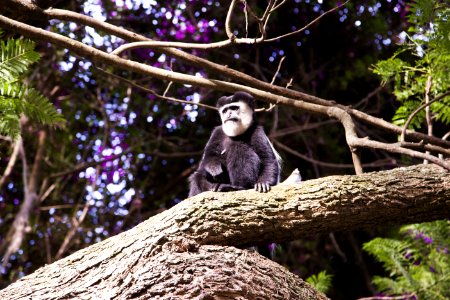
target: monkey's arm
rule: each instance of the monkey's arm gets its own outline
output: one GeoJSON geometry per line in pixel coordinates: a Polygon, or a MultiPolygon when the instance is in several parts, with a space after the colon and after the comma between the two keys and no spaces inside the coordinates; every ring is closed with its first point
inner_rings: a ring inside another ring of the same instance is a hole
{"type": "Polygon", "coordinates": [[[223,133],[220,127],[216,127],[213,131],[210,138],[205,147],[204,153],[199,168],[204,170],[208,173],[213,177],[215,177],[223,173],[221,162],[222,161],[221,157],[222,145],[221,141],[223,140],[223,133]]]}
{"type": "Polygon", "coordinates": [[[255,189],[260,192],[266,192],[270,190],[270,187],[275,185],[279,182],[280,167],[275,153],[273,147],[270,142],[262,127],[258,126],[255,131],[252,137],[252,144],[255,150],[261,161],[261,166],[257,181],[255,185],[255,189]]]}

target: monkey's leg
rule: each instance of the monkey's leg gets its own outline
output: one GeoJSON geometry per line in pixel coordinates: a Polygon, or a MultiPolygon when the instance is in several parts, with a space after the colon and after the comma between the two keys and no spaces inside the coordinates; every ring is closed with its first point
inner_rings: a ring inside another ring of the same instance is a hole
{"type": "Polygon", "coordinates": [[[217,187],[217,183],[213,183],[207,180],[206,174],[202,172],[196,171],[189,178],[190,186],[189,197],[191,197],[203,192],[208,191],[214,191],[217,187]]]}

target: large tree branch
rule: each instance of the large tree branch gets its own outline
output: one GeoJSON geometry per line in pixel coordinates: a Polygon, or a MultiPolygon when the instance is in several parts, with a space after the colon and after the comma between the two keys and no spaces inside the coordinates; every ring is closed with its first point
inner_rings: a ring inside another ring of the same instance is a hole
{"type": "Polygon", "coordinates": [[[249,295],[249,300],[261,295],[254,292],[255,283],[262,292],[279,284],[280,290],[279,299],[288,299],[301,292],[310,295],[312,299],[324,299],[320,294],[314,294],[302,281],[253,253],[227,246],[242,246],[262,243],[287,241],[319,233],[366,228],[372,228],[377,225],[398,224],[436,220],[450,217],[450,173],[434,165],[420,165],[388,171],[350,176],[335,176],[306,181],[295,185],[279,185],[267,194],[250,191],[223,193],[207,192],[186,200],[170,209],[151,218],[128,231],[82,250],[43,268],[0,291],[0,298],[11,299],[33,298],[45,299],[110,297],[124,299],[143,299],[160,296],[163,300],[183,294],[195,298],[201,295],[234,297],[249,295]],[[261,276],[267,279],[269,269],[276,281],[271,285],[270,280],[263,280],[261,276]],[[258,275],[253,277],[245,269],[255,270],[258,275]]]}

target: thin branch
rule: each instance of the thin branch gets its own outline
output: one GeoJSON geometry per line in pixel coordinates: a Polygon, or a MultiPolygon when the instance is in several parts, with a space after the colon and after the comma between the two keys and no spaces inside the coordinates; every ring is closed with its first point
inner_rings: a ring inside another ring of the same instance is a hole
{"type": "Polygon", "coordinates": [[[14,144],[13,151],[9,159],[8,163],[2,176],[0,179],[0,189],[6,181],[13,169],[15,164],[20,150],[21,144],[21,140],[17,140],[14,144]]]}
{"type": "Polygon", "coordinates": [[[120,46],[110,53],[115,55],[119,55],[123,52],[129,50],[141,48],[165,48],[170,47],[186,49],[215,49],[229,46],[232,44],[257,44],[263,42],[271,42],[286,37],[300,33],[310,27],[328,14],[340,8],[351,0],[348,0],[344,3],[324,13],[300,29],[274,38],[265,39],[267,22],[272,11],[271,7],[275,4],[271,0],[263,16],[260,20],[260,25],[261,37],[247,38],[237,38],[232,32],[230,28],[230,20],[235,4],[236,0],[233,0],[230,5],[225,24],[225,30],[229,39],[227,40],[211,43],[187,43],[181,42],[159,41],[143,41],[128,43],[120,46]]]}
{"type": "Polygon", "coordinates": [[[423,143],[424,142],[419,143],[403,142],[399,142],[398,144],[402,147],[406,148],[417,149],[429,152],[433,152],[441,154],[445,154],[450,156],[450,149],[423,143]]]}
{"type": "Polygon", "coordinates": [[[40,177],[39,175],[45,147],[46,135],[44,129],[39,132],[37,151],[35,155],[32,170],[30,174],[28,174],[28,166],[22,139],[20,139],[20,152],[23,168],[24,199],[20,207],[19,211],[16,215],[12,224],[2,244],[1,249],[6,248],[3,258],[2,266],[5,266],[8,262],[11,255],[19,249],[27,232],[29,232],[29,221],[30,215],[36,203],[37,197],[37,182],[40,177]]]}
{"type": "Polygon", "coordinates": [[[347,1],[325,12],[309,23],[300,29],[283,35],[276,37],[267,39],[263,42],[270,42],[278,40],[282,38],[283,38],[298,34],[302,32],[310,27],[316,23],[325,16],[339,9],[347,4],[350,0],[347,0],[347,1]]]}
{"type": "Polygon", "coordinates": [[[377,149],[386,151],[394,153],[403,154],[412,157],[423,159],[427,159],[436,164],[450,171],[450,164],[431,155],[408,149],[403,148],[400,143],[389,144],[376,141],[372,141],[366,138],[358,138],[355,131],[353,122],[350,115],[344,111],[336,107],[328,108],[329,115],[341,121],[345,129],[346,137],[347,142],[351,149],[364,148],[377,149]]]}
{"type": "Polygon", "coordinates": [[[229,7],[226,18],[225,23],[225,28],[226,34],[230,41],[234,41],[236,38],[236,37],[233,33],[230,27],[230,24],[232,13],[236,3],[236,0],[232,0],[229,7]]]}
{"type": "MultiPolygon", "coordinates": [[[[356,167],[352,164],[345,164],[331,163],[318,160],[314,159],[295,150],[276,140],[272,140],[273,144],[279,148],[285,151],[306,161],[316,165],[328,168],[347,169],[353,169],[356,167]]],[[[388,165],[396,164],[394,160],[390,159],[384,159],[371,163],[366,163],[361,166],[365,167],[374,168],[388,165]]]]}
{"type": "Polygon", "coordinates": [[[60,177],[80,172],[87,169],[87,168],[96,166],[102,164],[106,162],[120,158],[121,156],[125,154],[130,153],[134,150],[134,147],[131,147],[127,149],[118,154],[115,154],[108,157],[104,159],[97,161],[96,161],[80,164],[74,167],[67,171],[64,171],[52,174],[48,177],[51,178],[60,177]]]}
{"type": "MultiPolygon", "coordinates": [[[[153,90],[142,86],[132,81],[120,76],[106,71],[98,67],[96,67],[97,70],[106,75],[113,77],[134,87],[138,88],[155,96],[158,98],[169,101],[181,103],[186,104],[195,105],[209,109],[216,110],[217,110],[217,108],[212,106],[201,103],[197,103],[190,101],[178,99],[172,97],[168,97],[164,95],[161,95],[157,93],[153,90]]],[[[171,81],[168,86],[166,90],[166,92],[170,85],[171,84],[173,84],[173,81],[171,81]]]]}
{"type": "MultiPolygon", "coordinates": [[[[442,138],[444,140],[446,140],[449,136],[450,138],[450,131],[446,133],[442,138]]],[[[438,155],[438,156],[440,159],[444,159],[443,155],[441,154],[438,155]]]]}
{"type": "MultiPolygon", "coordinates": [[[[213,49],[225,47],[230,45],[233,43],[229,40],[222,41],[211,43],[189,43],[181,42],[159,41],[144,41],[128,43],[120,46],[118,48],[111,52],[111,54],[119,56],[122,52],[129,50],[141,48],[165,48],[169,47],[172,48],[195,49],[213,49]]],[[[235,39],[235,43],[244,43],[255,44],[254,39],[235,39]]]]}
{"type": "MultiPolygon", "coordinates": [[[[275,80],[276,80],[277,75],[278,75],[281,68],[281,66],[286,57],[284,55],[279,62],[277,69],[275,73],[272,78],[272,80],[270,84],[273,85],[275,80]]],[[[276,106],[275,104],[269,104],[271,105],[267,108],[256,109],[255,111],[258,112],[264,111],[269,112],[273,110],[276,106]]]]}
{"type": "Polygon", "coordinates": [[[248,13],[247,9],[248,5],[246,1],[244,0],[242,2],[244,5],[244,10],[245,26],[245,37],[248,38],[248,36],[249,30],[248,32],[249,24],[248,13]]]}
{"type": "Polygon", "coordinates": [[[423,109],[438,101],[447,96],[450,95],[450,91],[448,91],[444,93],[425,103],[419,107],[411,113],[402,129],[400,137],[400,141],[405,141],[405,139],[406,131],[410,124],[412,120],[417,114],[419,112],[423,109]]]}
{"type": "Polygon", "coordinates": [[[283,56],[280,60],[276,71],[274,75],[273,74],[272,82],[271,80],[270,84],[273,85],[281,69],[281,67],[286,57],[287,56],[283,56]]]}
{"type": "Polygon", "coordinates": [[[286,1],[287,0],[282,0],[281,3],[277,4],[275,4],[275,5],[271,10],[271,12],[273,12],[281,7],[286,1]]]}

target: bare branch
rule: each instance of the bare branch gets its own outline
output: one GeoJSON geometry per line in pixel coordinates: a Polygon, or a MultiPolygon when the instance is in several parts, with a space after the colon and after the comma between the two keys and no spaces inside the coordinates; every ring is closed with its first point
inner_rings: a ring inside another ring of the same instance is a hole
{"type": "Polygon", "coordinates": [[[0,189],[6,181],[13,169],[17,159],[17,157],[19,153],[21,145],[21,140],[18,140],[14,142],[14,144],[13,151],[9,159],[8,163],[2,176],[0,179],[0,189]]]}
{"type": "Polygon", "coordinates": [[[450,91],[448,91],[444,93],[427,102],[426,102],[411,113],[402,129],[400,137],[400,141],[405,141],[405,137],[406,131],[410,124],[413,118],[423,109],[440,100],[449,95],[450,95],[450,91]]]}
{"type": "MultiPolygon", "coordinates": [[[[352,164],[342,164],[326,162],[317,160],[307,156],[289,147],[282,143],[277,140],[272,140],[275,146],[287,152],[313,164],[320,166],[329,168],[344,169],[353,169],[356,167],[352,164]]],[[[371,163],[363,164],[362,167],[378,167],[382,166],[396,164],[394,160],[388,159],[378,161],[371,163]]]]}
{"type": "Polygon", "coordinates": [[[201,103],[196,103],[191,101],[183,100],[165,96],[165,94],[173,82],[171,81],[166,89],[166,90],[163,95],[161,95],[157,93],[153,90],[142,86],[132,81],[122,77],[106,71],[98,67],[95,68],[100,71],[102,73],[115,78],[132,86],[138,88],[155,96],[161,99],[169,101],[181,103],[186,104],[195,105],[209,109],[216,110],[217,110],[217,108],[212,106],[201,103]]]}
{"type": "Polygon", "coordinates": [[[225,30],[226,34],[231,42],[233,42],[236,38],[236,37],[233,33],[230,27],[230,24],[232,13],[236,3],[236,0],[232,0],[229,7],[226,18],[225,25],[225,30]]]}
{"type": "Polygon", "coordinates": [[[325,16],[339,9],[347,4],[350,0],[347,0],[347,1],[325,12],[315,19],[300,29],[277,37],[271,38],[266,39],[264,42],[270,42],[294,35],[298,34],[302,32],[316,23],[325,16]]]}

